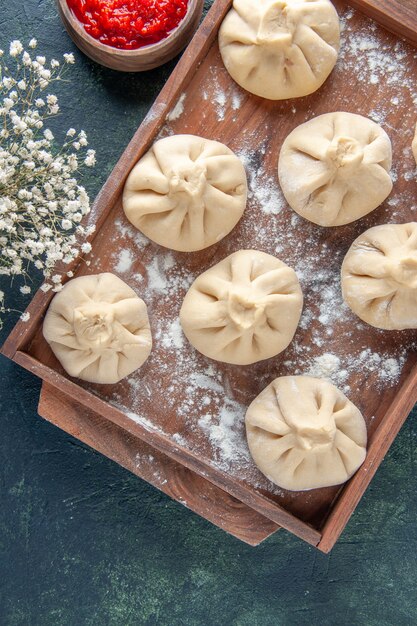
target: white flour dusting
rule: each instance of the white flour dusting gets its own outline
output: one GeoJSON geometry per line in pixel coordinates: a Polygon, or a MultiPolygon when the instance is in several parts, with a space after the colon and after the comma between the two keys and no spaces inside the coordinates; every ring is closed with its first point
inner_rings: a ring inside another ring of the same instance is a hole
{"type": "Polygon", "coordinates": [[[368,348],[353,357],[342,358],[334,354],[326,353],[312,359],[307,365],[307,369],[301,368],[294,373],[302,373],[319,378],[326,378],[342,389],[345,393],[349,393],[351,387],[345,383],[354,371],[361,371],[364,379],[370,375],[375,374],[379,383],[384,386],[395,384],[400,376],[402,368],[406,359],[406,351],[404,350],[400,355],[395,358],[391,356],[377,353],[368,348]]]}
{"type": "MultiPolygon", "coordinates": [[[[131,418],[148,429],[163,432],[172,438],[177,446],[188,449],[240,480],[279,496],[282,492],[262,476],[251,461],[245,438],[244,419],[246,408],[255,395],[278,375],[303,374],[327,378],[339,387],[354,401],[360,402],[363,389],[370,387],[374,393],[395,387],[402,375],[410,345],[389,351],[382,332],[372,346],[367,345],[368,329],[343,302],[340,286],[340,265],[347,248],[344,241],[338,242],[336,230],[328,231],[306,222],[290,210],[280,189],[275,170],[263,166],[268,154],[268,139],[262,135],[262,128],[253,128],[251,137],[242,132],[237,152],[245,166],[249,184],[248,208],[233,237],[226,238],[224,249],[229,253],[248,246],[279,256],[297,271],[305,296],[304,309],[299,329],[292,344],[284,354],[256,367],[240,369],[235,382],[236,369],[210,361],[191,348],[181,329],[178,316],[185,293],[201,270],[201,262],[193,263],[191,256],[173,253],[154,245],[123,219],[116,220],[116,232],[122,251],[114,258],[114,267],[148,304],[153,334],[154,348],[148,362],[124,382],[123,395],[113,391],[110,401],[123,408],[131,418]],[[144,416],[156,415],[154,424],[144,416]],[[248,392],[255,377],[254,393],[248,392]]],[[[414,80],[413,68],[404,63],[405,44],[399,43],[392,46],[381,42],[380,31],[371,23],[355,32],[351,26],[354,13],[350,8],[342,15],[343,37],[341,54],[335,71],[350,80],[353,75],[358,83],[357,95],[360,112],[383,124],[395,143],[398,132],[393,119],[401,106],[409,117],[410,146],[415,123],[415,112],[410,105],[408,114],[405,105],[410,101],[417,105],[417,86],[414,80]],[[375,85],[377,96],[370,102],[367,97],[367,84],[375,85]]],[[[231,81],[224,90],[214,69],[201,86],[202,118],[206,107],[214,107],[220,130],[237,119],[248,96],[231,81]]],[[[417,210],[417,201],[412,179],[416,167],[408,148],[401,162],[396,162],[393,174],[400,181],[411,181],[405,192],[394,190],[387,204],[392,210],[391,220],[403,220],[404,208],[417,210]]],[[[167,121],[181,120],[178,126],[167,124],[160,136],[181,131],[186,116],[180,119],[189,103],[183,93],[167,121]]],[[[207,267],[219,260],[209,248],[207,252],[207,267]]],[[[313,117],[315,113],[304,104],[305,120],[313,117]]],[[[299,103],[294,100],[287,113],[296,114],[299,103]]],[[[365,231],[368,223],[366,218],[359,226],[365,231]]],[[[352,240],[361,230],[351,229],[352,240]]]]}
{"type": "Polygon", "coordinates": [[[171,322],[166,330],[161,337],[161,343],[164,348],[172,350],[181,350],[184,346],[184,336],[181,327],[179,319],[175,319],[175,320],[171,322]]]}
{"type": "Polygon", "coordinates": [[[216,457],[217,465],[225,469],[229,467],[231,463],[237,462],[250,464],[250,457],[248,448],[245,440],[242,436],[242,417],[245,412],[245,407],[229,399],[222,407],[217,415],[204,414],[198,421],[198,425],[208,437],[216,453],[216,457]]]}
{"type": "MultiPolygon", "coordinates": [[[[202,99],[212,106],[215,111],[219,122],[224,121],[228,113],[235,113],[239,111],[245,98],[245,92],[235,83],[230,81],[226,90],[221,86],[216,72],[212,70],[208,78],[202,93],[202,99]]],[[[235,115],[231,119],[236,120],[235,115]]]]}
{"type": "MultiPolygon", "coordinates": [[[[248,148],[243,146],[237,153],[244,165],[248,178],[248,201],[256,205],[261,211],[267,215],[277,215],[282,209],[286,205],[284,197],[279,186],[277,177],[272,177],[267,174],[262,166],[257,168],[253,166],[252,160],[253,158],[253,152],[248,148]]],[[[261,146],[257,153],[261,155],[265,155],[265,147],[261,146]]]]}
{"type": "Polygon", "coordinates": [[[225,115],[227,100],[226,94],[222,91],[218,91],[215,96],[214,98],[214,102],[217,106],[218,116],[218,120],[221,121],[224,119],[225,115]]]}
{"type": "Polygon", "coordinates": [[[151,263],[147,266],[147,272],[149,283],[152,287],[152,290],[162,293],[166,291],[168,284],[166,275],[164,269],[163,264],[160,259],[159,256],[155,256],[151,263]]]}
{"type": "Polygon", "coordinates": [[[120,273],[124,273],[130,270],[134,260],[131,251],[126,249],[122,249],[119,254],[118,259],[117,265],[115,267],[116,272],[120,273]]]}
{"type": "Polygon", "coordinates": [[[243,100],[243,93],[239,93],[237,92],[232,95],[231,105],[233,110],[235,111],[239,110],[242,104],[243,100]]]}
{"type": "Polygon", "coordinates": [[[168,115],[167,118],[168,121],[174,121],[179,119],[183,113],[184,111],[184,104],[186,97],[187,93],[182,93],[174,108],[172,110],[168,115]]]}

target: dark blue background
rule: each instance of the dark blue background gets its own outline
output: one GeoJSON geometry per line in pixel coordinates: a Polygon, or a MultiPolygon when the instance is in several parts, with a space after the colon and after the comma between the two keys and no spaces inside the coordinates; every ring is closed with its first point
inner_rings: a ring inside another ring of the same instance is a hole
{"type": "MultiPolygon", "coordinates": [[[[0,625],[80,626],[180,625],[205,626],[297,626],[320,624],[331,625],[402,626],[416,623],[417,528],[416,467],[417,458],[416,415],[411,415],[334,551],[326,557],[282,530],[255,550],[236,541],[108,460],[39,418],[36,410],[41,382],[2,357],[0,361],[2,381],[0,448],[0,625]]],[[[71,84],[63,84],[59,91],[62,108],[58,128],[83,127],[97,152],[98,166],[85,182],[94,196],[101,186],[173,68],[174,63],[144,75],[121,75],[93,64],[77,52],[61,26],[53,0],[4,0],[0,2],[0,48],[6,48],[10,39],[21,38],[26,44],[33,35],[39,40],[39,52],[50,57],[74,50],[78,62],[71,70],[71,84]]],[[[14,320],[10,318],[0,337],[3,341],[14,320]]],[[[22,308],[16,293],[9,304],[22,308]]]]}

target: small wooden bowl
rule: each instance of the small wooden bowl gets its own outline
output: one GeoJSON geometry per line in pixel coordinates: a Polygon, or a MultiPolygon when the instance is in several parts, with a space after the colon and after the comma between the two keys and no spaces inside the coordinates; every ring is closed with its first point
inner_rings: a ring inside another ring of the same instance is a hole
{"type": "Polygon", "coordinates": [[[149,70],[159,66],[174,58],[190,41],[199,23],[203,10],[204,0],[189,0],[187,14],[176,29],[171,32],[168,37],[155,44],[150,45],[134,50],[123,50],[111,47],[102,43],[90,36],[69,8],[66,0],[56,0],[60,16],[69,35],[80,50],[97,63],[116,70],[128,72],[139,72],[149,70]]]}

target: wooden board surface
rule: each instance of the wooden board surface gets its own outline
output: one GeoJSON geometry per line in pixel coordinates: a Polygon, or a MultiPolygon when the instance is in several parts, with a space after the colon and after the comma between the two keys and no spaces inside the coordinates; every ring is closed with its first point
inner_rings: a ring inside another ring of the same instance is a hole
{"type": "Polygon", "coordinates": [[[416,356],[413,332],[385,333],[363,325],[341,304],[338,268],[353,239],[369,226],[385,222],[413,220],[416,207],[416,186],[410,146],[415,111],[417,66],[414,51],[341,2],[337,3],[344,29],[341,55],[337,68],[325,86],[315,95],[291,102],[273,103],[246,94],[233,83],[223,67],[215,40],[216,31],[230,3],[218,1],[99,196],[91,219],[98,224],[91,267],[80,267],[79,274],[111,270],[132,285],[149,305],[155,344],[150,360],[134,375],[112,388],[70,382],[42,338],[39,312],[43,312],[50,296],[39,295],[30,309],[34,321],[22,331],[21,324],[4,349],[14,359],[118,425],[193,470],[292,532],[327,551],[338,537],[416,397],[416,356]],[[243,419],[246,405],[277,375],[323,371],[319,358],[330,353],[337,368],[327,372],[362,410],[368,423],[370,446],[368,461],[347,487],[318,490],[307,493],[289,493],[274,487],[257,470],[249,457],[244,436],[243,419]],[[189,255],[172,253],[148,242],[127,223],[121,210],[120,195],[126,174],[155,137],[183,131],[224,141],[241,156],[247,169],[251,191],[246,214],[231,236],[205,252],[189,255]],[[178,328],[177,318],[182,299],[193,277],[231,252],[244,247],[256,248],[277,255],[298,271],[307,302],[296,340],[282,356],[245,369],[211,362],[190,348],[178,328]],[[348,227],[325,230],[301,220],[286,205],[277,183],[276,170],[279,147],[292,128],[318,114],[336,110],[360,113],[381,122],[393,140],[396,183],[392,197],[372,215],[348,227]],[[166,114],[181,96],[183,113],[163,126],[166,114]],[[15,353],[26,342],[29,354],[15,353]]]}
{"type": "Polygon", "coordinates": [[[39,414],[54,425],[80,440],[162,491],[172,498],[240,540],[253,546],[258,545],[268,537],[279,529],[276,524],[265,518],[190,470],[159,452],[144,442],[100,416],[50,385],[43,383],[38,408],[39,414]]]}
{"type": "Polygon", "coordinates": [[[417,45],[417,0],[349,0],[349,4],[359,9],[377,21],[392,32],[408,40],[415,45],[417,45]]]}

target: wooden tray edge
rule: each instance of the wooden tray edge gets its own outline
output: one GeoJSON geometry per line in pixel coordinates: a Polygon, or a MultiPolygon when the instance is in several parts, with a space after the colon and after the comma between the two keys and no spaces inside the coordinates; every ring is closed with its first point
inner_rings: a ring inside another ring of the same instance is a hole
{"type": "MultiPolygon", "coordinates": [[[[92,243],[100,230],[115,202],[131,169],[137,161],[146,151],[165,122],[167,116],[177,101],[182,91],[187,87],[193,76],[194,72],[206,55],[217,35],[218,29],[232,0],[217,0],[211,8],[152,106],[130,141],[97,195],[91,209],[88,219],[94,218],[96,229],[88,241],[92,243]]],[[[39,289],[26,310],[30,315],[29,322],[24,322],[19,320],[1,347],[0,352],[8,358],[13,359],[17,351],[22,350],[36,331],[37,326],[54,294],[50,292],[44,293],[39,289]]],[[[66,267],[66,271],[79,265],[77,260],[72,264],[66,267]]],[[[64,277],[63,284],[69,279],[64,277]]]]}
{"type": "Polygon", "coordinates": [[[328,553],[334,546],[343,531],[387,453],[417,401],[417,365],[409,375],[402,388],[402,393],[398,395],[387,410],[386,417],[377,430],[368,449],[366,459],[363,465],[346,486],[338,497],[334,506],[323,528],[323,536],[318,546],[319,550],[328,553]]]}
{"type": "Polygon", "coordinates": [[[77,397],[77,402],[90,409],[105,419],[120,427],[132,435],[144,441],[173,460],[181,464],[210,482],[283,528],[288,530],[310,544],[316,546],[321,539],[321,533],[317,530],[278,505],[273,503],[266,497],[260,493],[248,494],[247,489],[237,483],[231,482],[225,474],[203,461],[194,453],[178,444],[173,445],[172,441],[168,436],[135,421],[119,409],[108,404],[96,396],[50,368],[44,365],[28,354],[18,351],[15,356],[14,361],[60,391],[71,397],[77,397]]]}
{"type": "Polygon", "coordinates": [[[414,46],[417,46],[417,7],[414,15],[408,7],[403,6],[399,0],[347,0],[347,3],[357,10],[361,11],[376,21],[389,31],[400,37],[405,39],[414,46]]]}
{"type": "MultiPolygon", "coordinates": [[[[118,185],[114,185],[114,178],[117,178],[120,168],[124,168],[126,161],[130,161],[132,157],[136,160],[147,148],[152,137],[157,133],[169,111],[181,92],[188,84],[195,66],[199,63],[206,53],[216,35],[218,25],[229,6],[231,0],[217,0],[179,63],[145,119],[132,139],[107,181],[98,195],[93,207],[93,214],[97,215],[97,233],[106,218],[108,210],[105,205],[110,205],[109,195],[117,195],[129,171],[124,169],[118,185]],[[184,77],[175,88],[175,82],[178,76],[184,77]],[[196,52],[196,60],[192,59],[192,52],[196,52]]],[[[31,357],[20,350],[30,338],[43,315],[52,294],[37,293],[28,310],[32,313],[29,323],[18,322],[1,349],[3,353],[47,381],[50,373],[40,374],[43,365],[32,359],[38,366],[36,367],[30,362],[31,357]],[[26,365],[22,362],[26,356],[26,365]]],[[[302,523],[303,528],[301,533],[291,528],[287,529],[314,545],[321,544],[320,549],[326,551],[331,542],[322,541],[321,534],[302,523]],[[304,535],[306,531],[309,538],[304,535]]],[[[381,16],[369,2],[354,0],[351,4],[369,15],[384,25],[381,16]]],[[[334,522],[333,532],[340,528],[339,536],[344,527],[339,517],[338,523],[336,517],[337,505],[325,524],[325,531],[329,536],[334,522]]],[[[51,371],[52,378],[61,376],[51,371]]],[[[350,516],[356,505],[352,502],[350,516]]],[[[382,460],[374,467],[374,473],[382,460]]],[[[369,482],[364,482],[364,491],[369,482]]],[[[341,494],[345,497],[346,488],[341,494]]],[[[391,432],[393,439],[396,433],[391,432]]],[[[394,19],[397,24],[402,22],[394,19]]],[[[359,495],[358,502],[363,493],[359,495]]],[[[406,420],[406,415],[401,419],[406,420]]]]}
{"type": "Polygon", "coordinates": [[[256,546],[276,532],[280,527],[198,475],[177,463],[137,438],[127,434],[124,430],[101,417],[65,394],[56,390],[52,385],[43,382],[37,411],[43,418],[112,460],[223,530],[251,546],[256,546]],[[141,459],[152,457],[150,462],[138,465],[137,460],[138,454],[141,459]]]}
{"type": "MultiPolygon", "coordinates": [[[[191,80],[193,73],[207,53],[217,34],[217,30],[233,0],[216,0],[198,29],[153,105],[135,133],[99,192],[93,204],[90,216],[96,216],[96,232],[88,239],[91,243],[99,231],[107,216],[128,175],[131,168],[126,166],[127,161],[133,165],[148,148],[154,136],[159,132],[167,116],[180,94],[187,86],[191,80]]],[[[407,19],[403,18],[398,8],[402,4],[397,0],[346,0],[346,3],[368,15],[387,29],[417,45],[417,15],[409,15],[407,19]],[[384,6],[380,7],[382,1],[384,6]]],[[[31,314],[28,322],[18,321],[0,349],[0,353],[12,359],[17,351],[21,349],[34,333],[37,325],[53,295],[49,293],[45,294],[39,290],[25,311],[31,314]]]]}

